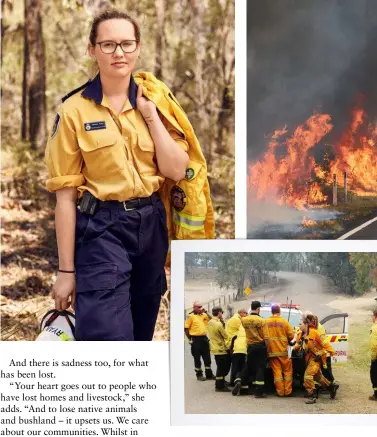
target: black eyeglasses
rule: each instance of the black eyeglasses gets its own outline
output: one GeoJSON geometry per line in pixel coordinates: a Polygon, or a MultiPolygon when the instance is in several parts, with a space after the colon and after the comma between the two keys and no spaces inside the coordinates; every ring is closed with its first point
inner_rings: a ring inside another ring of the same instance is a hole
{"type": "Polygon", "coordinates": [[[138,41],[134,40],[126,40],[119,43],[117,43],[113,41],[109,41],[97,42],[97,43],[100,47],[101,51],[105,54],[113,54],[117,49],[119,45],[124,53],[132,53],[136,51],[138,43],[138,41]]]}

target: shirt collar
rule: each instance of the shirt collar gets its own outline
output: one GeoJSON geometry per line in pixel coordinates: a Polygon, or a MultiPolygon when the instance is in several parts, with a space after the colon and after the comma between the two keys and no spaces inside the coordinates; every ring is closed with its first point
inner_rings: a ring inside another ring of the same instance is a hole
{"type": "MultiPolygon", "coordinates": [[[[103,95],[102,86],[99,72],[97,75],[90,83],[81,94],[84,97],[94,100],[96,104],[102,104],[103,95]]],[[[134,79],[132,75],[130,76],[129,95],[129,100],[133,108],[136,109],[136,104],[137,90],[138,88],[134,79]]]]}

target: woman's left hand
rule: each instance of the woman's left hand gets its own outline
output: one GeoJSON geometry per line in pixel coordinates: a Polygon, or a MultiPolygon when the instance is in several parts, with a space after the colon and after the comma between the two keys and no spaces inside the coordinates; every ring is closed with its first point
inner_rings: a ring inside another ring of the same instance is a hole
{"type": "Polygon", "coordinates": [[[156,105],[154,103],[143,96],[143,91],[141,83],[138,87],[137,93],[137,97],[136,101],[138,110],[140,111],[144,119],[147,121],[153,118],[157,113],[156,109],[156,105]]]}

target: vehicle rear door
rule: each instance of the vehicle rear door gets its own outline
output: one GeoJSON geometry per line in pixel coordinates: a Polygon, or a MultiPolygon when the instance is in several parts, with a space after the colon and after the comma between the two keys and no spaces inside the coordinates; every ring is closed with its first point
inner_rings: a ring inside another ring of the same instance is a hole
{"type": "Polygon", "coordinates": [[[326,317],[319,322],[324,326],[328,339],[336,354],[332,357],[332,363],[343,363],[347,362],[348,356],[348,313],[341,313],[337,314],[333,314],[326,317]]]}

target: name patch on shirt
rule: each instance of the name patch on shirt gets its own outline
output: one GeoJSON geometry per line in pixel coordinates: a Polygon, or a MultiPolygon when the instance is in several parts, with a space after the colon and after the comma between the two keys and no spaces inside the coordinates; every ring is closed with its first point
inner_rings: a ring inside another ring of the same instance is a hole
{"type": "Polygon", "coordinates": [[[96,130],[106,129],[106,125],[105,121],[98,121],[94,122],[90,122],[84,123],[84,125],[85,131],[89,131],[96,130]]]}

